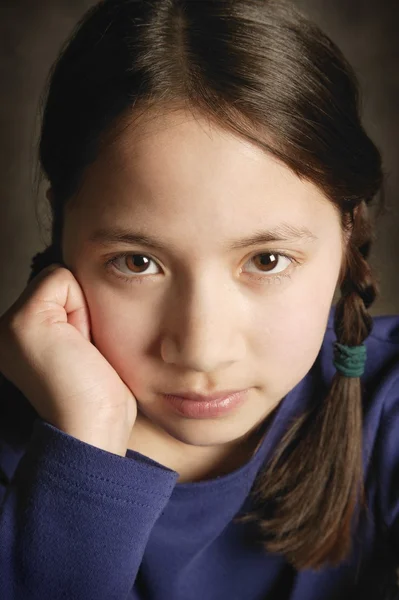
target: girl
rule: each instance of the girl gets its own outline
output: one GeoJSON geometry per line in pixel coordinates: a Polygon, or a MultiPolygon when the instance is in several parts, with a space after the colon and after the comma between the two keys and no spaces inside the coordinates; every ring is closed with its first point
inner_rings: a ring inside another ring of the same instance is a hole
{"type": "Polygon", "coordinates": [[[371,318],[368,311],[378,292],[367,260],[373,235],[367,211],[384,184],[380,154],[360,124],[357,79],[339,50],[318,28],[290,6],[274,0],[104,0],[89,10],[64,48],[51,74],[41,133],[40,162],[50,184],[48,194],[53,216],[52,244],[33,261],[30,285],[0,320],[0,370],[4,376],[1,429],[2,506],[0,524],[0,597],[5,599],[140,600],[329,600],[336,598],[397,598],[396,567],[399,554],[399,316],[371,318]],[[332,306],[335,291],[341,293],[337,306],[332,306]]]}

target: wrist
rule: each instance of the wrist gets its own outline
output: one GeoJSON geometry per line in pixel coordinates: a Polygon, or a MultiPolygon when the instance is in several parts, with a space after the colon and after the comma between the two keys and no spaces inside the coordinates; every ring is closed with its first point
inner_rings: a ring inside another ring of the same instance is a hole
{"type": "Polygon", "coordinates": [[[81,441],[103,450],[125,457],[128,446],[128,443],[131,431],[126,428],[117,427],[113,426],[108,423],[101,428],[97,423],[93,426],[84,428],[80,426],[76,427],[63,427],[61,428],[64,432],[81,441]]]}

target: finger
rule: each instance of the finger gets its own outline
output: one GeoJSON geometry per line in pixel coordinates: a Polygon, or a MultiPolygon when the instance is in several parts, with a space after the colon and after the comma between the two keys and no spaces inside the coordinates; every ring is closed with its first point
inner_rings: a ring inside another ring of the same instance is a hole
{"type": "Polygon", "coordinates": [[[82,307],[80,309],[73,311],[68,314],[68,323],[72,325],[80,332],[83,337],[89,341],[91,341],[91,337],[90,332],[91,330],[88,309],[82,307]]]}
{"type": "Polygon", "coordinates": [[[68,321],[77,326],[77,327],[85,337],[89,338],[90,334],[89,312],[87,303],[82,289],[78,282],[70,270],[62,267],[52,265],[47,271],[47,273],[33,291],[30,300],[31,304],[40,307],[40,312],[44,319],[49,319],[62,322],[68,321]]]}
{"type": "Polygon", "coordinates": [[[41,285],[43,280],[51,273],[60,267],[62,265],[54,264],[50,265],[44,269],[24,288],[22,292],[12,305],[8,309],[3,316],[5,319],[8,315],[12,315],[19,312],[19,311],[30,299],[34,293],[37,288],[41,285]]]}

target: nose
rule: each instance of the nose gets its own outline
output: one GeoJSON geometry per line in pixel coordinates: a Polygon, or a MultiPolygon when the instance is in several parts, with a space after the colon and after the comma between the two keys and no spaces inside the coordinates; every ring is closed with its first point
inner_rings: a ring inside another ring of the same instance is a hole
{"type": "Polygon", "coordinates": [[[179,296],[179,302],[171,304],[165,323],[165,327],[161,343],[161,353],[163,361],[181,368],[203,372],[213,372],[227,367],[244,359],[245,347],[241,323],[237,301],[231,288],[227,287],[223,290],[220,285],[212,286],[208,283],[200,292],[194,293],[187,291],[179,296]]]}

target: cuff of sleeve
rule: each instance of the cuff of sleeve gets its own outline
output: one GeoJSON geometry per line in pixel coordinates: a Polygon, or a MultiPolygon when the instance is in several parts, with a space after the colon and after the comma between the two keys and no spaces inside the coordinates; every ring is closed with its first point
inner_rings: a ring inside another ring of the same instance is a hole
{"type": "Polygon", "coordinates": [[[26,453],[23,458],[25,465],[24,472],[27,473],[27,463],[31,464],[29,471],[33,474],[38,468],[43,468],[55,477],[64,481],[73,480],[77,487],[83,492],[95,489],[96,493],[110,494],[110,489],[119,499],[128,501],[142,499],[145,503],[155,506],[164,505],[169,498],[177,481],[179,474],[149,458],[136,453],[129,453],[129,456],[123,457],[104,450],[82,441],[60,430],[42,419],[37,419],[34,424],[32,436],[26,453]]]}

